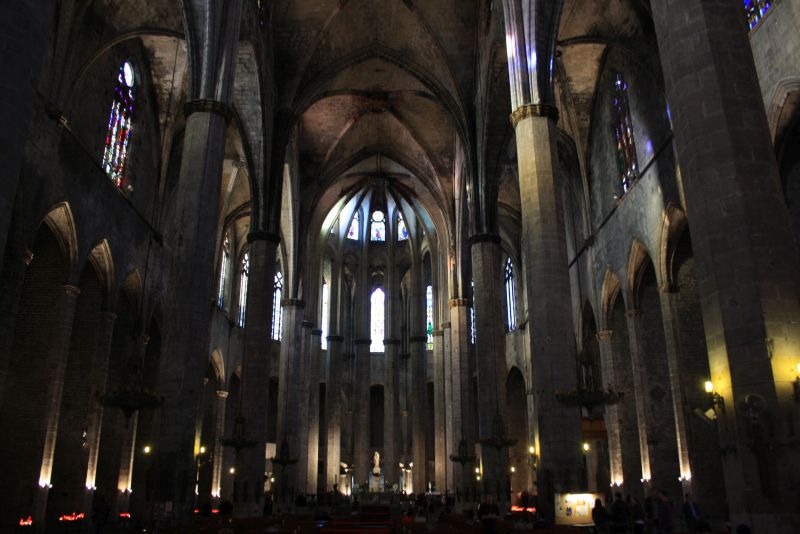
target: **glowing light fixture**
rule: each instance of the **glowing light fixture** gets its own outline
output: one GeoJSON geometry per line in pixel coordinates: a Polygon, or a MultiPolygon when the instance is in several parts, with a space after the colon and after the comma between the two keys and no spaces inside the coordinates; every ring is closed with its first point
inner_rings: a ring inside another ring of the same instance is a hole
{"type": "Polygon", "coordinates": [[[589,452],[591,448],[589,443],[587,442],[583,442],[582,447],[583,451],[586,453],[588,453],[589,452]]]}
{"type": "Polygon", "coordinates": [[[796,378],[793,382],[793,388],[794,398],[795,402],[800,403],[800,363],[797,363],[796,370],[797,374],[796,378]]]}
{"type": "Polygon", "coordinates": [[[718,408],[720,412],[725,413],[725,407],[724,398],[718,393],[714,391],[714,385],[709,379],[704,385],[705,392],[709,395],[711,401],[712,409],[715,413],[718,408]]]}
{"type": "Polygon", "coordinates": [[[152,450],[151,446],[147,445],[143,448],[144,455],[145,454],[150,454],[150,453],[152,450]]]}

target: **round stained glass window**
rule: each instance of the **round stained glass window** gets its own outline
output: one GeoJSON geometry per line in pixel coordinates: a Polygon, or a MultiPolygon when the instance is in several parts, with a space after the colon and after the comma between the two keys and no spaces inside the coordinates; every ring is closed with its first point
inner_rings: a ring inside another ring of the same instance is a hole
{"type": "Polygon", "coordinates": [[[384,220],[384,215],[382,211],[378,210],[376,210],[373,214],[373,220],[377,222],[380,222],[384,220]]]}
{"type": "Polygon", "coordinates": [[[123,65],[123,69],[124,83],[129,87],[133,87],[135,81],[134,78],[134,71],[133,67],[131,63],[126,61],[123,65]]]}

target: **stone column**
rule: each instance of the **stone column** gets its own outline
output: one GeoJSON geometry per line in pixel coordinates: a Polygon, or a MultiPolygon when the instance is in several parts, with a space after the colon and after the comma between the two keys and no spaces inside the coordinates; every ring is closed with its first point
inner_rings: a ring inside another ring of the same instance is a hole
{"type": "Polygon", "coordinates": [[[298,462],[295,467],[295,479],[294,486],[299,493],[305,492],[308,485],[310,459],[309,454],[309,438],[310,432],[309,425],[312,408],[311,399],[311,390],[317,380],[311,365],[311,343],[313,323],[304,319],[300,325],[300,350],[296,357],[298,358],[298,374],[296,380],[297,387],[298,405],[294,408],[290,407],[290,413],[298,420],[297,433],[298,450],[297,454],[298,462]]]}
{"type": "Polygon", "coordinates": [[[363,484],[369,480],[372,456],[369,445],[370,421],[370,400],[371,370],[370,339],[355,339],[355,379],[354,388],[355,396],[353,404],[354,417],[354,433],[355,437],[354,450],[354,474],[356,483],[363,484]]]}
{"type": "Polygon", "coordinates": [[[244,333],[244,350],[240,388],[241,406],[231,408],[237,411],[237,417],[244,417],[246,437],[257,442],[255,446],[241,450],[235,460],[237,497],[234,502],[236,515],[244,517],[259,516],[263,513],[264,480],[267,433],[267,420],[269,396],[270,341],[271,321],[273,313],[273,287],[277,249],[280,239],[278,235],[266,232],[251,232],[248,238],[250,245],[250,274],[248,284],[247,304],[244,333]]]}
{"type": "MultiPolygon", "coordinates": [[[[494,234],[476,234],[470,239],[474,288],[474,302],[476,318],[476,351],[480,356],[477,360],[479,439],[508,436],[506,390],[505,333],[502,319],[503,299],[504,294],[500,255],[500,237],[494,234]]],[[[508,448],[499,448],[481,444],[481,483],[484,493],[496,495],[498,500],[507,501],[509,497],[508,490],[508,448]]]]}
{"type": "Polygon", "coordinates": [[[340,335],[332,335],[327,337],[328,345],[327,353],[329,362],[326,392],[326,408],[327,438],[326,471],[327,475],[326,488],[332,491],[339,482],[339,476],[341,457],[341,439],[342,411],[341,400],[342,378],[342,369],[343,357],[342,352],[344,337],[340,335]]]}
{"type": "MultiPolygon", "coordinates": [[[[622,457],[622,449],[620,429],[620,418],[618,405],[610,405],[605,407],[605,415],[604,420],[606,425],[609,453],[610,473],[611,483],[616,489],[624,483],[622,457]]],[[[600,354],[602,378],[602,386],[604,390],[612,389],[620,390],[615,378],[613,351],[612,343],[613,331],[605,330],[597,333],[600,354]]],[[[623,392],[629,395],[630,392],[623,392]]]]}
{"type": "Polygon", "coordinates": [[[47,334],[51,341],[50,348],[45,358],[52,370],[49,383],[44,385],[42,397],[49,407],[47,412],[48,416],[42,432],[45,437],[39,479],[39,493],[35,501],[32,515],[34,524],[43,524],[45,517],[47,498],[50,486],[61,404],[69,346],[76,307],[80,290],[76,287],[65,283],[62,292],[58,294],[54,307],[53,315],[54,319],[50,330],[47,334]]]}
{"type": "Polygon", "coordinates": [[[651,478],[651,457],[648,439],[648,425],[646,403],[647,403],[645,370],[641,353],[642,341],[641,315],[638,309],[628,309],[626,313],[629,337],[630,353],[636,411],[639,433],[639,445],[641,460],[642,483],[646,491],[651,478]]]}
{"type": "Polygon", "coordinates": [[[412,446],[412,456],[414,465],[412,476],[414,493],[420,493],[427,491],[427,480],[426,476],[427,466],[426,444],[427,384],[427,356],[426,352],[427,336],[423,335],[410,336],[410,347],[411,383],[410,407],[412,446]]]}
{"type": "Polygon", "coordinates": [[[754,531],[800,532],[800,489],[796,483],[800,467],[800,451],[780,445],[796,438],[796,409],[792,387],[800,350],[800,304],[798,300],[798,261],[754,63],[740,3],[708,0],[667,0],[653,3],[653,15],[675,135],[697,269],[698,293],[701,301],[712,382],[716,392],[723,396],[726,408],[717,425],[723,450],[736,450],[723,458],[725,485],[732,523],[748,522],[754,531]]]}
{"type": "MultiPolygon", "coordinates": [[[[118,480],[118,493],[112,505],[111,513],[113,517],[118,517],[119,512],[130,512],[130,500],[132,491],[133,467],[138,421],[138,412],[132,415],[126,422],[121,445],[120,460],[120,468],[118,480]]],[[[194,480],[194,473],[191,479],[194,480]]],[[[192,493],[194,496],[194,487],[192,493]]]]}
{"type": "Polygon", "coordinates": [[[11,356],[17,315],[26,271],[33,258],[33,254],[27,249],[9,246],[6,250],[4,263],[0,270],[0,309],[6,310],[0,320],[0,406],[2,406],[9,364],[11,356]]]}
{"type": "MultiPolygon", "coordinates": [[[[474,454],[476,433],[471,422],[476,415],[470,413],[470,333],[470,302],[466,299],[452,299],[450,303],[450,326],[451,350],[445,366],[448,416],[449,421],[447,432],[452,436],[448,441],[449,445],[448,454],[459,454],[458,448],[462,439],[466,442],[468,455],[474,454]]],[[[450,468],[453,472],[451,490],[459,489],[463,491],[466,485],[472,486],[472,470],[476,465],[462,465],[450,461],[450,468]]]]}
{"type": "Polygon", "coordinates": [[[300,351],[301,325],[304,313],[305,302],[295,299],[284,299],[282,303],[283,311],[283,331],[280,354],[277,433],[276,444],[276,457],[286,459],[297,460],[294,464],[276,468],[276,479],[278,483],[278,493],[283,499],[287,498],[296,490],[295,483],[296,468],[298,464],[307,464],[306,450],[300,451],[298,415],[301,411],[301,403],[307,403],[307,399],[300,399],[301,361],[300,351]]]}
{"type": "Polygon", "coordinates": [[[434,432],[434,457],[435,463],[434,478],[437,491],[444,492],[447,483],[446,472],[447,463],[449,463],[447,449],[450,444],[447,441],[446,429],[445,384],[446,378],[444,356],[444,330],[434,330],[433,362],[434,404],[434,428],[428,430],[434,432]]]}
{"type": "Polygon", "coordinates": [[[533,386],[536,393],[535,441],[539,456],[539,493],[548,504],[553,502],[553,493],[577,489],[581,462],[580,437],[580,412],[574,408],[562,406],[555,397],[556,391],[569,391],[576,386],[576,365],[571,305],[571,298],[562,197],[556,178],[558,160],[555,123],[557,116],[555,109],[547,106],[526,104],[517,108],[512,115],[516,136],[522,215],[521,247],[530,334],[533,386]]]}
{"type": "MultiPolygon", "coordinates": [[[[114,330],[114,325],[117,315],[111,312],[104,312],[101,316],[97,338],[97,344],[93,358],[89,380],[89,388],[92,393],[89,400],[87,432],[87,447],[88,451],[87,470],[85,485],[87,489],[94,488],[102,426],[104,406],[94,398],[94,392],[105,394],[109,362],[110,351],[114,330]]],[[[91,509],[91,500],[87,499],[87,504],[84,511],[88,513],[91,509]]]]}
{"type": "Polygon", "coordinates": [[[307,461],[307,474],[306,493],[316,494],[318,487],[319,457],[320,423],[319,419],[320,405],[320,397],[321,355],[321,341],[322,329],[310,329],[310,353],[308,378],[309,386],[309,399],[307,443],[308,456],[307,461]]]}
{"type": "MultiPolygon", "coordinates": [[[[691,493],[691,465],[688,450],[688,438],[686,416],[689,412],[686,408],[682,389],[683,383],[681,379],[680,352],[681,343],[680,338],[680,329],[677,306],[679,295],[675,287],[665,286],[660,289],[660,301],[664,332],[666,353],[669,372],[669,379],[672,397],[678,456],[683,493],[691,493]]],[[[693,384],[698,389],[702,384],[693,384]]]]}
{"type": "Polygon", "coordinates": [[[395,483],[399,484],[398,469],[399,455],[402,448],[398,442],[398,436],[396,432],[399,409],[397,400],[398,390],[398,352],[400,345],[400,339],[384,339],[385,359],[384,396],[384,432],[383,455],[383,472],[387,491],[395,483]]]}
{"type": "Polygon", "coordinates": [[[226,406],[228,395],[228,391],[216,390],[217,404],[215,415],[215,438],[213,448],[212,480],[211,489],[212,498],[219,500],[221,496],[224,458],[224,449],[220,439],[224,437],[226,414],[226,406]]]}
{"type": "MultiPolygon", "coordinates": [[[[4,251],[11,223],[25,150],[28,127],[37,105],[44,107],[37,97],[42,61],[50,48],[54,31],[53,22],[57,20],[54,0],[22,0],[0,4],[0,79],[14,82],[4,84],[0,93],[0,159],[3,163],[0,173],[0,251],[4,251]]],[[[4,266],[4,255],[0,253],[0,273],[4,266]]],[[[0,394],[3,381],[0,375],[0,394]]]]}

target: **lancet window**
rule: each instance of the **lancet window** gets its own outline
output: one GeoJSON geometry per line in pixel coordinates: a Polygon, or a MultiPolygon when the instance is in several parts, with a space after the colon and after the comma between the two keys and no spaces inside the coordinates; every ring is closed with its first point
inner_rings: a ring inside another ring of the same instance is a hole
{"type": "Polygon", "coordinates": [[[230,236],[229,232],[226,232],[222,245],[220,263],[220,271],[218,283],[217,302],[217,307],[221,309],[224,308],[225,302],[225,291],[229,268],[230,258],[230,236]]]}
{"type": "Polygon", "coordinates": [[[385,216],[383,212],[379,210],[377,210],[372,213],[372,217],[370,223],[370,241],[382,242],[386,240],[386,229],[385,216]]]}
{"type": "Polygon", "coordinates": [[[350,226],[348,230],[347,238],[353,240],[359,240],[360,220],[360,216],[358,211],[356,211],[351,222],[350,226]]]}
{"type": "Polygon", "coordinates": [[[244,327],[245,323],[247,300],[247,291],[249,279],[249,252],[245,252],[242,259],[240,274],[239,295],[237,324],[241,327],[244,327]]]}
{"type": "Polygon", "coordinates": [[[513,264],[509,257],[505,266],[504,277],[506,300],[506,325],[508,330],[511,331],[516,328],[516,295],[515,280],[513,264]]]}
{"type": "Polygon", "coordinates": [[[370,300],[371,307],[370,316],[370,325],[371,339],[370,352],[384,352],[385,316],[385,292],[380,288],[376,288],[372,293],[370,300]]]}
{"type": "Polygon", "coordinates": [[[618,73],[615,79],[612,114],[614,143],[616,148],[616,156],[621,186],[624,194],[631,188],[639,173],[632,120],[630,110],[628,94],[628,85],[623,76],[618,73]]]}
{"type": "Polygon", "coordinates": [[[426,288],[426,324],[427,346],[428,351],[433,349],[433,295],[432,286],[429,284],[426,288]]]}
{"type": "Polygon", "coordinates": [[[135,82],[135,75],[133,65],[125,60],[120,67],[117,73],[114,85],[114,94],[109,117],[102,163],[103,168],[111,180],[119,187],[124,186],[125,169],[128,153],[129,144],[132,131],[132,118],[134,110],[135,82]]]}
{"type": "Polygon", "coordinates": [[[406,224],[403,218],[402,214],[398,214],[397,231],[397,241],[403,241],[407,240],[409,236],[406,224]]]}
{"type": "Polygon", "coordinates": [[[271,337],[273,340],[280,341],[282,337],[282,309],[281,305],[283,284],[283,277],[281,272],[277,271],[274,277],[273,294],[273,310],[271,330],[271,337]]]}

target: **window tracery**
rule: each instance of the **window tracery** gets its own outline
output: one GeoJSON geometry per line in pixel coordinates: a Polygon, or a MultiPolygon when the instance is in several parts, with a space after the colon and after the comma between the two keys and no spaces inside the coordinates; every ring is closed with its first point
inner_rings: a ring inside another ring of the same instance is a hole
{"type": "Polygon", "coordinates": [[[114,96],[109,117],[102,166],[109,178],[119,187],[124,186],[125,168],[132,129],[132,119],[134,108],[135,86],[136,79],[133,66],[130,62],[124,61],[118,70],[114,86],[114,96]]]}
{"type": "Polygon", "coordinates": [[[360,220],[360,216],[358,211],[356,211],[351,222],[350,226],[348,230],[347,238],[353,240],[359,240],[360,220]]]}
{"type": "Polygon", "coordinates": [[[229,267],[230,257],[230,233],[226,232],[223,239],[220,263],[220,271],[218,283],[217,302],[217,307],[223,310],[225,303],[225,290],[229,267]]]}
{"type": "Polygon", "coordinates": [[[323,278],[322,291],[322,312],[320,328],[322,332],[321,337],[321,347],[323,350],[327,350],[327,338],[329,330],[329,310],[330,288],[325,280],[323,278]]]}
{"type": "Polygon", "coordinates": [[[505,272],[504,277],[506,297],[506,310],[507,314],[506,319],[506,325],[509,332],[516,328],[516,299],[515,280],[513,264],[511,258],[508,258],[505,267],[505,272]]]}
{"type": "Polygon", "coordinates": [[[622,190],[625,194],[631,187],[638,176],[638,164],[628,94],[628,85],[623,76],[618,73],[615,78],[612,115],[614,140],[616,148],[616,156],[622,190]]]}
{"type": "Polygon", "coordinates": [[[271,333],[271,338],[277,341],[281,341],[282,337],[282,309],[281,305],[283,282],[283,277],[281,272],[277,271],[274,277],[273,294],[273,309],[271,333]]]}
{"type": "Polygon", "coordinates": [[[370,223],[370,241],[383,242],[386,240],[385,223],[385,216],[383,212],[379,210],[375,210],[372,214],[372,217],[370,223]]]}
{"type": "Polygon", "coordinates": [[[408,232],[407,227],[403,218],[402,214],[398,213],[397,232],[397,241],[403,241],[407,240],[409,236],[408,232]]]}
{"type": "Polygon", "coordinates": [[[427,347],[428,351],[433,349],[433,297],[432,286],[428,285],[426,289],[426,325],[427,347]]]}

